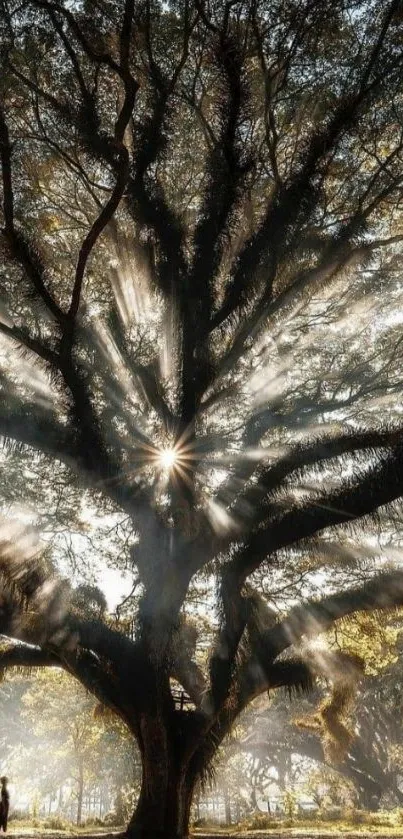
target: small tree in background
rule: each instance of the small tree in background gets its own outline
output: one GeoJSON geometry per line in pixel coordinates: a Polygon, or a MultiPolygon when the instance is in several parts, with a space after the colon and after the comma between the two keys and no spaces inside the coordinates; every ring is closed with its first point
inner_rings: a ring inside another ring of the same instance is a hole
{"type": "Polygon", "coordinates": [[[140,747],[144,784],[127,832],[140,839],[186,837],[193,789],[242,709],[268,687],[304,688],[323,670],[335,683],[333,729],[346,709],[358,668],[344,656],[307,657],[299,642],[349,614],[403,603],[403,572],[389,569],[376,576],[384,543],[375,539],[367,518],[375,514],[384,539],[396,533],[402,491],[400,261],[401,250],[402,116],[401,0],[362,2],[231,0],[211,3],[204,0],[96,0],[2,0],[0,146],[2,175],[1,364],[0,432],[10,449],[3,462],[7,503],[30,499],[47,528],[59,515],[67,532],[90,505],[125,522],[123,561],[140,597],[126,624],[111,625],[98,603],[90,614],[69,600],[68,585],[52,580],[49,562],[32,558],[25,541],[17,546],[4,526],[1,568],[4,584],[0,631],[12,639],[1,654],[2,664],[63,666],[124,720],[140,747]],[[209,654],[187,618],[199,603],[202,586],[215,593],[216,630],[209,654]],[[171,678],[187,692],[187,703],[175,701],[171,678]]]}
{"type": "Polygon", "coordinates": [[[133,741],[119,718],[113,716],[92,696],[62,670],[44,670],[22,677],[18,674],[6,679],[1,688],[1,715],[3,720],[2,751],[6,756],[3,765],[14,787],[12,791],[13,808],[19,810],[24,799],[36,803],[37,817],[39,802],[41,815],[67,816],[80,823],[84,819],[96,819],[108,813],[111,819],[115,812],[116,823],[122,824],[124,819],[121,813],[119,822],[116,801],[126,785],[130,785],[132,794],[139,789],[140,775],[137,758],[133,751],[133,741]]]}

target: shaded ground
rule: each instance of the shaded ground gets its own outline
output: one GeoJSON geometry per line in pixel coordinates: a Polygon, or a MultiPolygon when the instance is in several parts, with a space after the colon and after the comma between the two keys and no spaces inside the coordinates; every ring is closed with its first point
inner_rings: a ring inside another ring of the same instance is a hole
{"type": "Polygon", "coordinates": [[[320,829],[316,831],[311,830],[306,831],[301,828],[295,829],[286,829],[282,832],[267,830],[254,830],[241,832],[237,831],[222,831],[206,833],[195,832],[190,835],[197,839],[223,839],[226,835],[230,839],[264,839],[264,837],[270,837],[270,839],[287,839],[287,837],[298,837],[298,839],[329,839],[329,837],[343,837],[343,839],[380,839],[390,839],[391,836],[395,839],[403,839],[403,827],[380,832],[378,827],[370,830],[366,826],[365,830],[350,831],[352,829],[338,830],[329,830],[325,831],[320,829]]]}
{"type": "MultiPolygon", "coordinates": [[[[286,828],[282,831],[276,830],[257,830],[243,831],[217,828],[213,831],[203,832],[196,829],[190,834],[193,839],[231,839],[263,839],[268,836],[272,839],[286,839],[295,837],[297,839],[329,839],[329,837],[342,837],[342,839],[388,839],[403,839],[403,826],[388,829],[376,827],[369,828],[365,826],[362,830],[358,829],[354,830],[348,827],[334,830],[330,829],[325,830],[321,829],[286,828]]],[[[122,832],[96,832],[87,833],[83,830],[79,833],[64,831],[54,831],[41,828],[16,828],[11,827],[7,834],[15,839],[37,839],[41,836],[46,836],[46,839],[91,839],[121,839],[122,832]]]]}
{"type": "Polygon", "coordinates": [[[11,822],[8,826],[7,836],[17,839],[39,839],[42,835],[48,839],[121,839],[122,835],[122,831],[113,831],[101,828],[96,832],[83,829],[78,831],[73,829],[71,830],[62,830],[48,829],[41,827],[21,827],[16,823],[11,822]]]}
{"type": "MultiPolygon", "coordinates": [[[[240,831],[239,828],[216,828],[208,830],[204,829],[194,829],[190,835],[194,839],[246,839],[289,839],[329,839],[329,837],[340,837],[340,839],[393,839],[403,839],[403,826],[370,826],[366,825],[354,827],[342,824],[335,828],[318,826],[318,828],[286,827],[282,830],[278,828],[240,831]]],[[[42,835],[48,839],[122,839],[122,831],[113,831],[103,830],[87,832],[84,827],[81,831],[55,830],[41,828],[20,827],[16,824],[11,823],[7,835],[16,839],[39,839],[42,835]]]]}

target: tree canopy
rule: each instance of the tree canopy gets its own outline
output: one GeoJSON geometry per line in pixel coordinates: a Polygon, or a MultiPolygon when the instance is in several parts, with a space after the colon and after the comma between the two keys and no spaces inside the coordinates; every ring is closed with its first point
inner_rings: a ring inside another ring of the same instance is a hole
{"type": "Polygon", "coordinates": [[[307,688],[321,669],[349,694],[361,666],[356,658],[313,656],[306,640],[353,612],[392,608],[403,603],[403,573],[398,568],[403,454],[401,431],[401,318],[402,52],[402,6],[400,0],[275,0],[174,0],[164,3],[153,0],[1,0],[0,148],[2,177],[0,434],[4,440],[4,505],[27,502],[48,532],[96,530],[95,510],[115,532],[109,559],[131,571],[134,593],[113,623],[97,595],[78,597],[54,571],[55,561],[3,524],[1,539],[2,605],[0,631],[11,640],[2,653],[2,664],[62,665],[124,719],[140,746],[144,783],[130,833],[140,837],[186,836],[192,790],[236,717],[252,698],[271,687],[307,688]],[[209,631],[199,633],[191,618],[214,609],[209,631]],[[176,705],[173,679],[186,691],[188,705],[176,705]]]}

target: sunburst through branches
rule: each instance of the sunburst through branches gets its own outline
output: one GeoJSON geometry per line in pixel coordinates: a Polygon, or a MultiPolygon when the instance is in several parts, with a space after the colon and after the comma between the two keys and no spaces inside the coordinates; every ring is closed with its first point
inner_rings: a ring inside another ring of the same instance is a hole
{"type": "Polygon", "coordinates": [[[191,442],[186,440],[186,435],[182,435],[176,442],[170,441],[166,441],[156,447],[153,451],[148,453],[150,465],[158,471],[161,479],[169,481],[173,485],[183,483],[190,486],[192,473],[197,460],[196,452],[191,442]]]}
{"type": "Polygon", "coordinates": [[[177,460],[177,453],[174,449],[170,448],[166,448],[161,451],[159,457],[162,468],[168,471],[174,468],[177,460]]]}

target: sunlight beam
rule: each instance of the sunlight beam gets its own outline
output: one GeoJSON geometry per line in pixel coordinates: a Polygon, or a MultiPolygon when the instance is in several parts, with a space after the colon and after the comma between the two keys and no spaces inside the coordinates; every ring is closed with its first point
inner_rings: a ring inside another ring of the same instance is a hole
{"type": "Polygon", "coordinates": [[[159,460],[162,468],[168,471],[174,467],[177,463],[178,457],[178,453],[172,448],[161,449],[161,451],[159,454],[159,460]]]}

